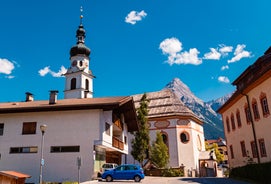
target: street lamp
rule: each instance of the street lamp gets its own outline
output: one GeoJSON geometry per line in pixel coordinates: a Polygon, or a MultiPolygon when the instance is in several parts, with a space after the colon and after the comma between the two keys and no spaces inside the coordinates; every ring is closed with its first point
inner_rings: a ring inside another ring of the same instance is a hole
{"type": "Polygon", "coordinates": [[[40,129],[42,134],[41,149],[41,153],[40,168],[40,173],[39,180],[39,184],[42,184],[42,169],[44,164],[43,153],[44,141],[44,137],[45,131],[47,127],[48,126],[44,124],[40,126],[40,129]]]}

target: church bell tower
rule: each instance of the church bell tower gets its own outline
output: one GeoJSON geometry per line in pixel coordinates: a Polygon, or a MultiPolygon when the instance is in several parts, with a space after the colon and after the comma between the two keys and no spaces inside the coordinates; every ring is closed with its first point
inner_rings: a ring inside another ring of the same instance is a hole
{"type": "Polygon", "coordinates": [[[89,69],[90,57],[89,57],[91,52],[89,48],[85,45],[85,30],[83,26],[82,20],[83,18],[82,12],[82,8],[81,6],[80,24],[76,32],[77,43],[70,50],[70,66],[65,74],[64,73],[66,80],[65,86],[64,97],[65,99],[76,98],[92,98],[93,96],[93,79],[94,77],[91,70],[89,69]]]}

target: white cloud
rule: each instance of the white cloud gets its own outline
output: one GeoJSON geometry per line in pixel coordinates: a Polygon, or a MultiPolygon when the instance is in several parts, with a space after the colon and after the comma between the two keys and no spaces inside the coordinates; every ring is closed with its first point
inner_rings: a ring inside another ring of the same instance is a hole
{"type": "Polygon", "coordinates": [[[182,49],[182,44],[178,39],[173,37],[174,38],[168,38],[161,42],[159,48],[162,50],[163,54],[176,55],[176,53],[180,52],[182,49]]]}
{"type": "Polygon", "coordinates": [[[0,73],[7,74],[7,75],[11,74],[13,70],[15,67],[13,63],[13,62],[10,61],[6,59],[1,59],[0,57],[0,73]]]}
{"type": "Polygon", "coordinates": [[[233,51],[233,47],[231,46],[226,46],[223,44],[219,45],[220,47],[219,52],[223,55],[228,55],[228,53],[233,51]]]}
{"type": "Polygon", "coordinates": [[[228,78],[229,77],[223,76],[219,76],[218,79],[219,82],[228,83],[230,82],[228,78]]]}
{"type": "Polygon", "coordinates": [[[173,37],[174,38],[168,38],[162,41],[160,44],[159,48],[162,50],[163,54],[168,55],[168,59],[169,60],[165,61],[171,65],[176,64],[189,64],[198,65],[202,63],[202,58],[201,60],[198,56],[199,52],[196,48],[191,48],[188,53],[188,51],[181,52],[183,48],[182,49],[182,44],[178,39],[173,37]]]}
{"type": "Polygon", "coordinates": [[[251,52],[249,52],[243,49],[247,46],[243,44],[238,44],[234,52],[234,57],[232,59],[228,60],[228,63],[233,63],[238,61],[242,59],[242,58],[251,57],[251,52]]]}
{"type": "Polygon", "coordinates": [[[52,71],[51,72],[52,76],[55,77],[62,77],[64,73],[65,74],[67,71],[67,69],[63,66],[62,65],[60,69],[57,73],[52,71]]]}
{"type": "Polygon", "coordinates": [[[218,60],[222,57],[220,56],[227,56],[229,52],[232,52],[233,48],[232,46],[227,46],[223,44],[220,44],[218,49],[214,48],[210,48],[211,52],[204,54],[204,55],[203,59],[214,60],[218,60]]]}
{"type": "Polygon", "coordinates": [[[198,65],[202,63],[202,58],[201,60],[198,56],[199,52],[196,48],[193,48],[188,51],[190,52],[185,51],[176,55],[176,57],[174,57],[174,60],[168,60],[168,62],[170,65],[175,64],[189,64],[198,65]]]}
{"type": "Polygon", "coordinates": [[[39,71],[40,76],[44,76],[48,74],[50,71],[49,66],[48,66],[44,68],[39,70],[38,73],[39,71]]]}
{"type": "Polygon", "coordinates": [[[61,66],[60,70],[57,72],[52,71],[50,68],[50,66],[48,66],[44,67],[43,69],[41,69],[38,71],[40,76],[42,76],[42,77],[48,74],[48,73],[52,75],[54,77],[62,77],[64,73],[65,74],[67,70],[64,66],[61,66]]]}
{"type": "Polygon", "coordinates": [[[143,10],[139,12],[135,11],[131,11],[125,18],[125,22],[128,23],[133,24],[133,25],[137,23],[137,22],[143,20],[141,19],[147,16],[147,14],[144,10],[143,10]]]}
{"type": "Polygon", "coordinates": [[[226,66],[222,66],[221,69],[222,71],[230,68],[229,67],[228,65],[224,65],[226,66]]]}
{"type": "Polygon", "coordinates": [[[214,48],[210,48],[211,52],[204,54],[203,60],[204,59],[215,60],[219,60],[221,56],[221,54],[214,48]]]}

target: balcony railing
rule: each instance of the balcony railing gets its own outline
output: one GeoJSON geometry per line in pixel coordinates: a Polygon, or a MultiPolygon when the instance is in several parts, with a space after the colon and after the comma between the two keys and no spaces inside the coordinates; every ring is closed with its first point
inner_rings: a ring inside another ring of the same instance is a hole
{"type": "Polygon", "coordinates": [[[115,137],[113,137],[113,142],[112,140],[113,144],[113,147],[117,148],[121,150],[124,150],[124,143],[117,138],[115,137]]]}

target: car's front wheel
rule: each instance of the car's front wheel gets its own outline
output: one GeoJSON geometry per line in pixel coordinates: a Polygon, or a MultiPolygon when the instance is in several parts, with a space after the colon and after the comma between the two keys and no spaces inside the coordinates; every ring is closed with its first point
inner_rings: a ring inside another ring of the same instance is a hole
{"type": "Polygon", "coordinates": [[[136,182],[140,182],[141,181],[141,177],[138,175],[137,174],[134,178],[135,183],[136,182]]]}
{"type": "Polygon", "coordinates": [[[114,180],[113,179],[112,176],[108,175],[106,177],[106,182],[110,182],[114,180]]]}

